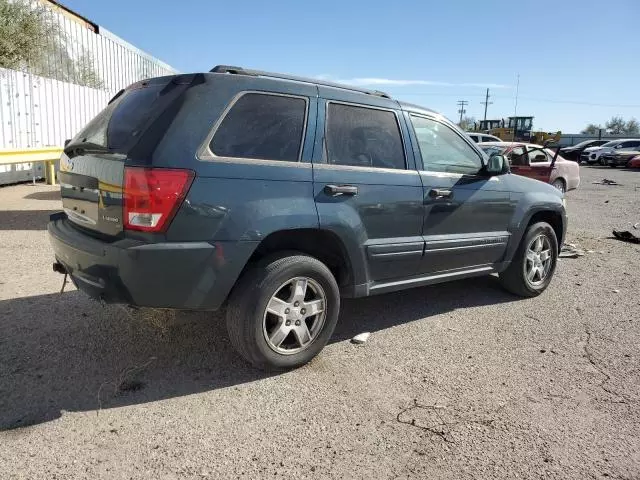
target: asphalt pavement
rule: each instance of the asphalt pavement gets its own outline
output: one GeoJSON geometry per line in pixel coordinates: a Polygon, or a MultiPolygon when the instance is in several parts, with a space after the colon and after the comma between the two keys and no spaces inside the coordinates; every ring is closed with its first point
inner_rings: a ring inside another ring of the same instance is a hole
{"type": "Polygon", "coordinates": [[[287,373],[265,374],[244,363],[229,345],[221,314],[138,311],[99,305],[70,286],[61,294],[62,277],[51,270],[52,256],[45,229],[48,215],[61,207],[56,187],[22,185],[0,188],[0,479],[367,478],[511,479],[518,478],[597,479],[640,479],[640,246],[611,239],[612,228],[629,229],[640,220],[640,171],[582,166],[582,185],[567,195],[570,220],[568,240],[584,250],[585,256],[561,259],[551,287],[538,298],[522,300],[502,291],[493,276],[344,302],[337,331],[321,355],[305,367],[287,373]],[[367,330],[372,335],[364,345],[353,345],[348,339],[367,330]],[[617,186],[592,184],[605,178],[619,182],[617,186]]]}

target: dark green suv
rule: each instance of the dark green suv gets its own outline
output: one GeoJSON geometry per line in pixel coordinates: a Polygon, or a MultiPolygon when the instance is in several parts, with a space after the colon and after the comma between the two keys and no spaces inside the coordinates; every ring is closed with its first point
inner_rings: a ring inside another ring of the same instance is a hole
{"type": "Polygon", "coordinates": [[[550,283],[567,223],[562,194],[545,183],[510,174],[505,159],[498,155],[488,159],[454,124],[430,110],[396,101],[385,94],[315,80],[218,65],[211,72],[155,78],[132,85],[122,92],[64,148],[60,177],[64,211],[52,216],[48,229],[55,253],[54,270],[68,274],[79,289],[103,302],[172,309],[216,310],[226,304],[230,339],[245,359],[262,368],[292,368],[310,361],[329,340],[338,319],[341,296],[359,297],[497,272],[505,288],[521,296],[539,295],[550,283]]]}

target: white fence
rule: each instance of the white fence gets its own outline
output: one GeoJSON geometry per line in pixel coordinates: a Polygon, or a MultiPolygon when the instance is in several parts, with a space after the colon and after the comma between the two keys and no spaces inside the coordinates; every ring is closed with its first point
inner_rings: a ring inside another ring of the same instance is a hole
{"type": "Polygon", "coordinates": [[[12,70],[0,69],[0,148],[14,149],[53,146],[62,146],[65,139],[71,138],[92,118],[104,108],[110,99],[116,92],[92,88],[12,70]]]}
{"type": "MultiPolygon", "coordinates": [[[[131,45],[99,26],[57,6],[33,0],[30,7],[40,12],[40,20],[50,34],[43,39],[38,37],[39,55],[32,56],[9,68],[5,65],[0,65],[0,149],[20,149],[62,146],[65,140],[72,137],[98,113],[118,91],[135,82],[146,78],[177,73],[175,69],[131,45]]],[[[30,178],[31,164],[0,166],[0,185],[13,182],[15,178],[30,178]]]]}
{"type": "Polygon", "coordinates": [[[121,89],[144,78],[173,74],[176,70],[124,41],[95,24],[57,6],[33,0],[30,7],[38,12],[41,23],[50,34],[37,40],[39,54],[23,60],[9,69],[6,65],[0,65],[0,148],[10,149],[51,146],[62,146],[65,139],[70,138],[106,105],[109,99],[121,89]]]}

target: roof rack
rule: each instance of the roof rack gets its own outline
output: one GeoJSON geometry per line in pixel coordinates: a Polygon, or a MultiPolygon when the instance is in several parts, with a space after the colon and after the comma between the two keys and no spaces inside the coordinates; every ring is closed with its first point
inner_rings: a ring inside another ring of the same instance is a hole
{"type": "Polygon", "coordinates": [[[217,65],[209,71],[212,73],[225,73],[239,75],[259,76],[315,84],[348,90],[375,96],[386,98],[392,98],[387,93],[376,90],[369,90],[337,83],[323,80],[269,72],[247,69],[241,67],[225,65],[217,65]]]}

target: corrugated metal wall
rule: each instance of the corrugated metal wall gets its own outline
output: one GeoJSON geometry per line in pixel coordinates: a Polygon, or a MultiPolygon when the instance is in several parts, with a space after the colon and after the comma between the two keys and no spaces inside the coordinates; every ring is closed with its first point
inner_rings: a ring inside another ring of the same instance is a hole
{"type": "Polygon", "coordinates": [[[0,148],[22,148],[52,146],[62,146],[65,139],[70,138],[105,106],[110,98],[121,89],[130,84],[145,78],[176,73],[175,69],[128,44],[106,31],[104,36],[95,32],[84,21],[76,21],[69,15],[34,1],[34,8],[44,8],[45,20],[55,27],[59,33],[46,41],[50,43],[45,49],[49,54],[37,62],[26,63],[21,71],[0,68],[0,148]]]}

